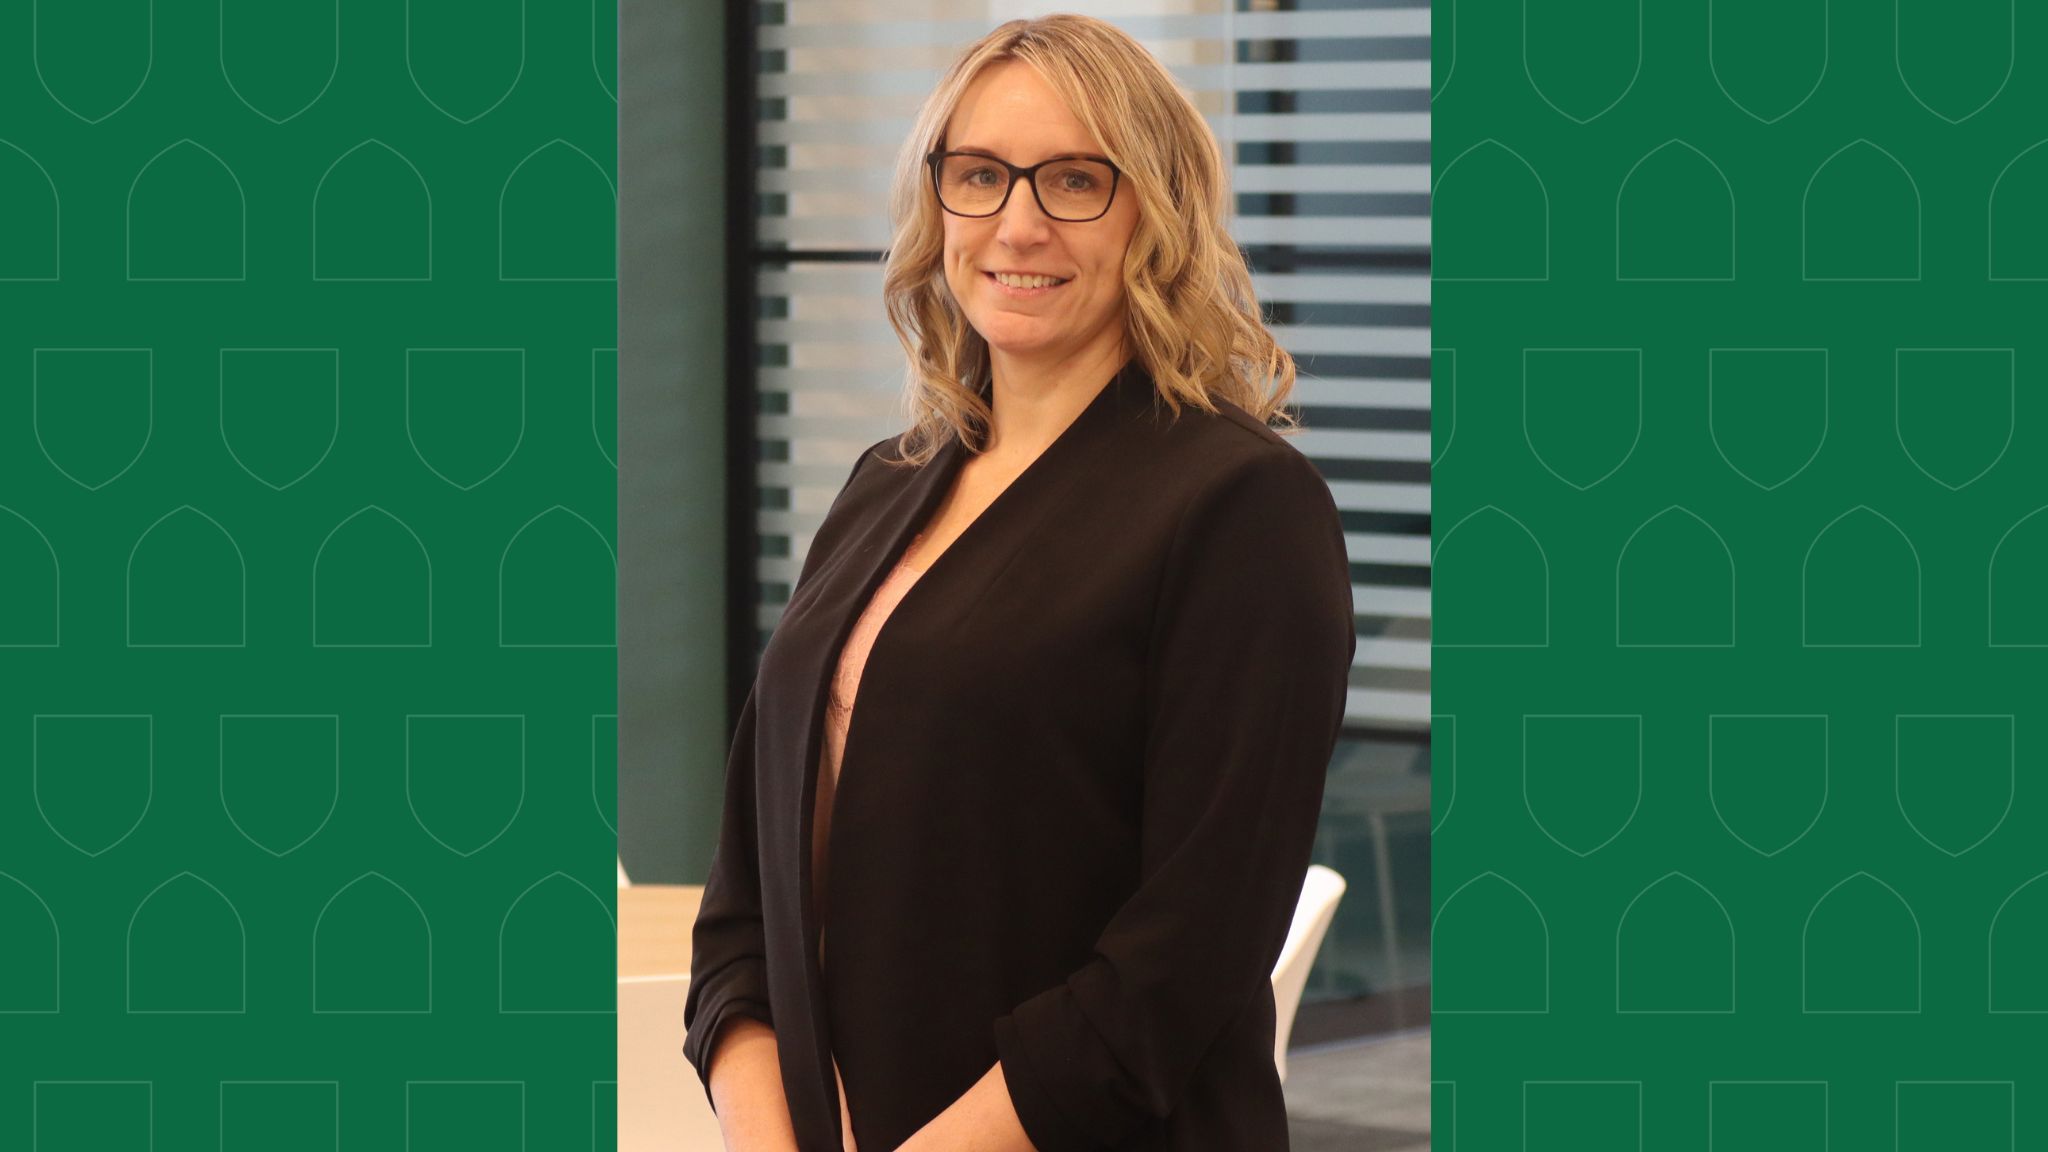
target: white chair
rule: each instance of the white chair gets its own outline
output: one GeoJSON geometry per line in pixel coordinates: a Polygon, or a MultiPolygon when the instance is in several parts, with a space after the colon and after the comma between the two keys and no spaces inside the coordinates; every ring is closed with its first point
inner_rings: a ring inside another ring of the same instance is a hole
{"type": "Polygon", "coordinates": [[[1307,870],[1303,890],[1272,978],[1276,1006],[1275,1061],[1284,1082],[1286,1074],[1286,1048],[1293,1024],[1313,962],[1347,885],[1341,874],[1323,865],[1313,863],[1307,870]]]}

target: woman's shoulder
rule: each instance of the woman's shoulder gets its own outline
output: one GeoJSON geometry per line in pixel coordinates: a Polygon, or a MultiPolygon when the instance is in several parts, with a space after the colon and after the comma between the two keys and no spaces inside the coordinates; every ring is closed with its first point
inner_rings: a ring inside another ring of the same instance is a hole
{"type": "Polygon", "coordinates": [[[832,556],[846,539],[860,537],[862,523],[871,520],[891,503],[890,494],[909,477],[900,464],[893,469],[877,459],[892,451],[900,438],[893,436],[868,446],[854,458],[845,479],[831,500],[811,539],[799,571],[798,586],[802,586],[818,566],[832,556]]]}
{"type": "Polygon", "coordinates": [[[909,481],[923,466],[904,458],[907,431],[884,438],[870,445],[855,458],[841,491],[842,501],[859,493],[885,488],[892,490],[909,481]]]}
{"type": "Polygon", "coordinates": [[[820,534],[829,537],[835,527],[860,519],[874,510],[888,505],[895,494],[925,467],[904,460],[902,450],[906,433],[900,433],[872,443],[853,459],[845,480],[829,505],[820,534]]]}
{"type": "Polygon", "coordinates": [[[1214,412],[1184,404],[1178,418],[1163,414],[1155,424],[1148,453],[1162,476],[1169,476],[1186,501],[1194,503],[1225,489],[1251,484],[1269,490],[1286,490],[1305,496],[1318,512],[1326,502],[1334,512],[1333,499],[1319,469],[1295,442],[1230,400],[1217,397],[1214,412]]]}
{"type": "MultiPolygon", "coordinates": [[[[1218,397],[1213,400],[1217,411],[1211,412],[1186,405],[1176,427],[1180,427],[1179,448],[1214,460],[1233,461],[1271,455],[1280,450],[1301,456],[1286,437],[1229,399],[1218,397]]],[[[1175,429],[1169,428],[1167,435],[1172,438],[1175,429]]]]}

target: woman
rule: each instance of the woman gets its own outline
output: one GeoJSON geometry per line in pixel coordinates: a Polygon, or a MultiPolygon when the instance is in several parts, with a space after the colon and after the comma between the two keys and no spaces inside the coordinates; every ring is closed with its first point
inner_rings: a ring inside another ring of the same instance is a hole
{"type": "Polygon", "coordinates": [[[1063,15],[1006,23],[963,52],[926,103],[895,175],[886,306],[912,363],[913,427],[864,451],[817,533],[744,708],[729,765],[721,836],[695,931],[684,1052],[701,1077],[733,1151],[1075,1152],[1085,1149],[1268,1152],[1287,1148],[1270,980],[1306,871],[1355,641],[1347,560],[1338,511],[1315,467],[1268,425],[1293,384],[1293,365],[1262,325],[1242,257],[1223,228],[1225,192],[1217,144],[1199,114],[1143,47],[1102,21],[1063,15]]]}

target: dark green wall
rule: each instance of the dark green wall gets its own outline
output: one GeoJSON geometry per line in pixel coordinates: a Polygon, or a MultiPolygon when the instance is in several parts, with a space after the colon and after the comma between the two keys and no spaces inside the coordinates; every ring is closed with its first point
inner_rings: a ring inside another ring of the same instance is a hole
{"type": "Polygon", "coordinates": [[[620,120],[621,183],[620,482],[621,593],[619,798],[621,854],[635,882],[700,883],[714,846],[726,748],[724,449],[725,391],[724,12],[720,3],[626,0],[622,6],[620,120]]]}

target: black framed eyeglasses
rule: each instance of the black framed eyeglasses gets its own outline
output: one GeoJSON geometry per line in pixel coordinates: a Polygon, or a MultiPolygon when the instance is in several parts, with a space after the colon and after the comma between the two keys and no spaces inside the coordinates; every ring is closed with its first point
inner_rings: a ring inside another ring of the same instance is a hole
{"type": "Polygon", "coordinates": [[[939,203],[946,211],[962,217],[985,218],[1002,212],[1012,191],[1020,182],[1029,184],[1040,209],[1051,219],[1067,222],[1089,222],[1105,215],[1113,201],[1121,171],[1107,159],[1092,157],[1059,157],[1025,168],[986,154],[954,151],[934,151],[926,157],[939,203]]]}

